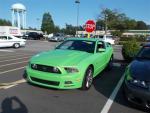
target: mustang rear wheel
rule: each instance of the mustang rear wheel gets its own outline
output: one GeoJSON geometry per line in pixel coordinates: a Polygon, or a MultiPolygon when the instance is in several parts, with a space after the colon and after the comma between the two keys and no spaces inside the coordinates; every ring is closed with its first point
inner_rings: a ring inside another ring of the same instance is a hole
{"type": "Polygon", "coordinates": [[[83,82],[81,90],[82,89],[83,90],[87,90],[91,87],[93,80],[93,68],[92,67],[88,67],[85,73],[85,76],[83,82]]]}
{"type": "Polygon", "coordinates": [[[108,64],[107,67],[108,70],[111,70],[113,66],[113,55],[110,59],[108,64]]]}

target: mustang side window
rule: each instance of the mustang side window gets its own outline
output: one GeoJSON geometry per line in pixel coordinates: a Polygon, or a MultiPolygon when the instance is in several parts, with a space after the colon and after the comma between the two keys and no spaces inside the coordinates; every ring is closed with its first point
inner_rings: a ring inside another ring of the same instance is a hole
{"type": "Polygon", "coordinates": [[[104,42],[98,42],[97,47],[97,53],[100,48],[105,49],[105,47],[104,42]]]}

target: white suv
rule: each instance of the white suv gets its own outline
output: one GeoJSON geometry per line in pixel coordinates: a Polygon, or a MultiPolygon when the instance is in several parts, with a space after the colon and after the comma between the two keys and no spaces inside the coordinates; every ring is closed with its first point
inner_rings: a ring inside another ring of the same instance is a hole
{"type": "Polygon", "coordinates": [[[25,46],[26,42],[26,40],[15,37],[11,35],[0,35],[0,47],[10,47],[19,48],[21,46],[25,46]]]}

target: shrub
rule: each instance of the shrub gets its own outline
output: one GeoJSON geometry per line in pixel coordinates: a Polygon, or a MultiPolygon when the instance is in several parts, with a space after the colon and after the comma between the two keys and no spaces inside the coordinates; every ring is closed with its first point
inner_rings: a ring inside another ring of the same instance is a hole
{"type": "Polygon", "coordinates": [[[141,37],[143,36],[139,37],[122,37],[121,36],[120,41],[126,41],[135,40],[139,42],[145,42],[146,41],[146,37],[141,37]]]}
{"type": "Polygon", "coordinates": [[[135,57],[138,52],[140,48],[140,44],[138,42],[137,43],[135,39],[131,39],[133,40],[127,41],[127,42],[123,44],[122,53],[123,56],[126,61],[130,61],[135,57]]]}

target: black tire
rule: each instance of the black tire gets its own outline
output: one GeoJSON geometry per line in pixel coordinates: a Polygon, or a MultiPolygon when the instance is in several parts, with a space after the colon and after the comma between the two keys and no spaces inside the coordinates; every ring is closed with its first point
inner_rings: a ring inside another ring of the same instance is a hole
{"type": "Polygon", "coordinates": [[[90,66],[89,66],[86,71],[85,74],[82,85],[81,89],[83,90],[87,90],[90,89],[91,86],[93,81],[93,68],[90,66]]]}
{"type": "Polygon", "coordinates": [[[111,57],[108,64],[106,69],[109,70],[111,70],[113,67],[113,56],[111,56],[111,57]]]}
{"type": "Polygon", "coordinates": [[[16,43],[12,46],[16,49],[20,47],[20,44],[18,43],[16,43]]]}

